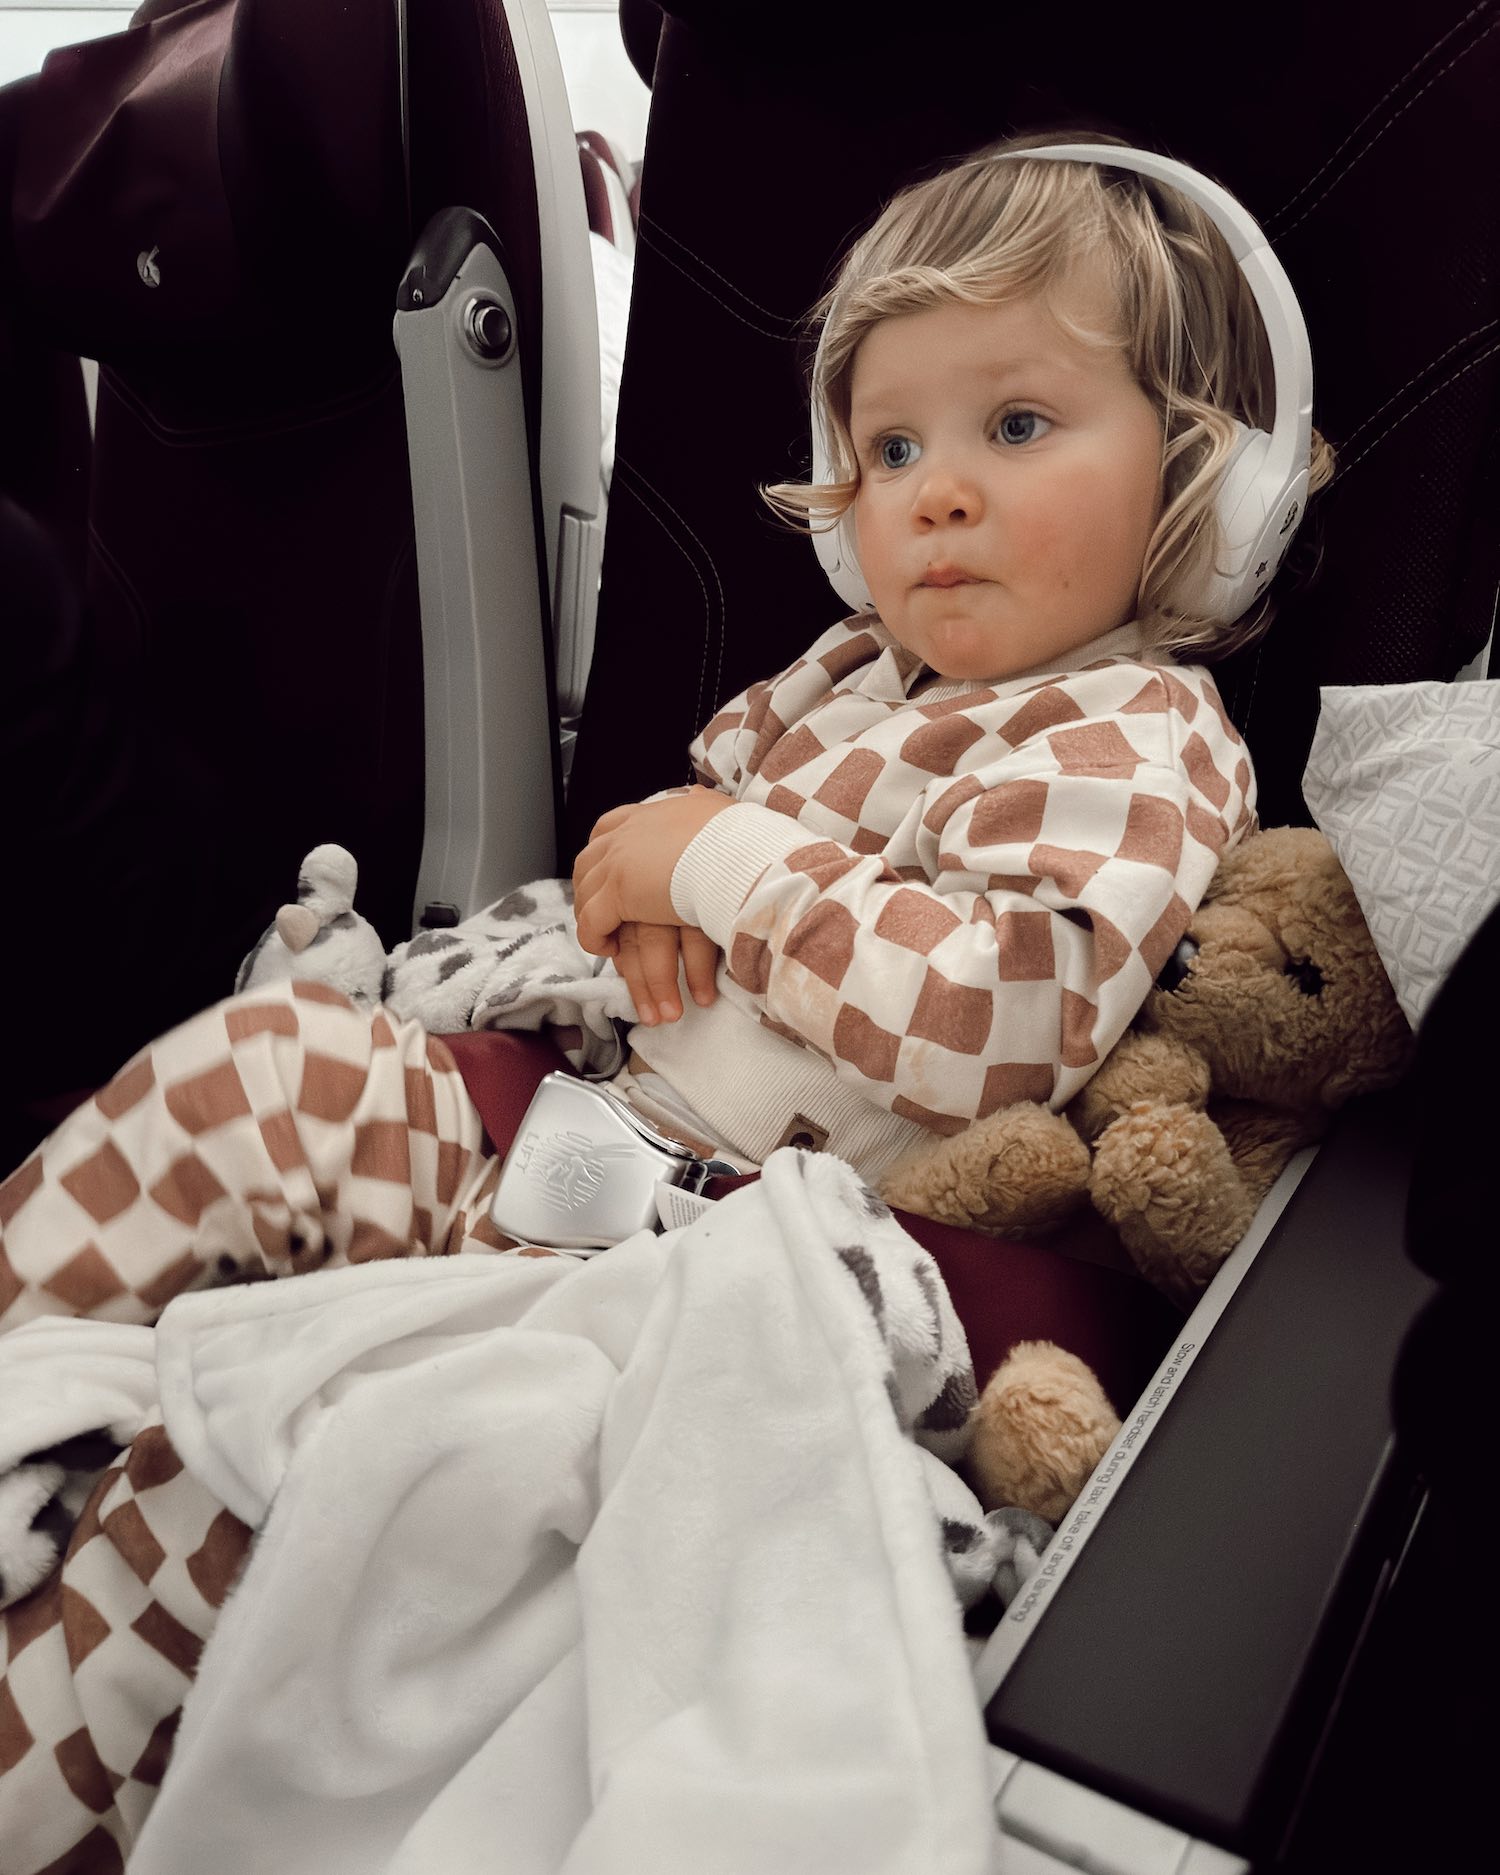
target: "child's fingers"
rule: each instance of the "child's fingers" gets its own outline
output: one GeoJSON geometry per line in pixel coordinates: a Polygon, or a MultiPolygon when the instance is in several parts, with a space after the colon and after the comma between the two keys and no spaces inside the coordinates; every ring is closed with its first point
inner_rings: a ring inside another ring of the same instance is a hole
{"type": "Polygon", "coordinates": [[[634,927],[647,995],[661,1020],[674,1021],[680,1017],[682,1010],[678,981],[679,961],[679,932],[677,927],[648,923],[638,923],[634,927]]]}
{"type": "Polygon", "coordinates": [[[620,927],[617,937],[616,969],[626,984],[639,1020],[649,1026],[654,1025],[658,1019],[657,1012],[646,984],[639,939],[639,926],[628,923],[620,927]]]}
{"type": "Polygon", "coordinates": [[[590,876],[596,871],[604,856],[599,847],[592,842],[580,850],[575,860],[572,875],[574,893],[575,915],[581,903],[588,893],[590,876]]]}
{"type": "Polygon", "coordinates": [[[615,937],[623,921],[619,916],[613,893],[602,876],[575,875],[574,918],[578,942],[585,951],[600,956],[617,955],[618,949],[615,937]]]}
{"type": "MultiPolygon", "coordinates": [[[[600,835],[605,822],[601,821],[587,843],[580,850],[575,858],[572,874],[576,904],[579,899],[586,896],[591,885],[595,890],[606,875],[614,841],[600,835]]],[[[624,810],[615,810],[614,814],[603,818],[611,821],[624,810]]]]}
{"type": "Polygon", "coordinates": [[[697,927],[685,926],[680,931],[681,952],[688,987],[696,1002],[704,1006],[713,1002],[717,994],[716,975],[720,951],[716,943],[697,927]]]}

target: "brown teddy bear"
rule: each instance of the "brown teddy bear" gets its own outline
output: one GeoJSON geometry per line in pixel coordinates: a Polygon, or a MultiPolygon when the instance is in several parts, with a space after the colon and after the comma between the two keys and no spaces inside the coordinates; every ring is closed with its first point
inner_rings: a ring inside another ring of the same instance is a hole
{"type": "MultiPolygon", "coordinates": [[[[888,1172],[881,1193],[894,1206],[995,1234],[1033,1233],[1064,1220],[1086,1197],[1113,1226],[1142,1274],[1179,1302],[1191,1303],[1245,1232],[1257,1205],[1295,1150],[1320,1136],[1335,1109],[1351,1096],[1394,1084],[1408,1060],[1412,1039],[1347,878],[1322,833],[1287,827],[1254,834],[1225,856],[1185,937],[1130,1029],[1062,1116],[1026,1102],[1000,1111],[955,1136],[927,1143],[888,1172]]],[[[1091,1371],[1059,1348],[1034,1342],[1015,1349],[988,1383],[976,1411],[969,1462],[981,1499],[1021,1505],[1053,1520],[1062,1515],[1119,1425],[1091,1371]]]]}

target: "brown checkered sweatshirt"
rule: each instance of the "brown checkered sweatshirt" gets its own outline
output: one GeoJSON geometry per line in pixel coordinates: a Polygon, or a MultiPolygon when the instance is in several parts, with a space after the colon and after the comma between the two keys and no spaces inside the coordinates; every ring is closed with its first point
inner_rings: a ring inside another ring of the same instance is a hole
{"type": "Polygon", "coordinates": [[[1086,1081],[1125,1028],[1184,932],[1224,850],[1255,827],[1252,765],[1206,669],[1153,658],[1133,624],[1083,646],[1064,664],[990,684],[944,682],[868,615],[834,626],[788,669],[725,705],[692,746],[699,778],[735,797],[684,850],[670,882],[675,910],[722,946],[718,1001],[671,1024],[632,1030],[632,1047],[691,1103],[728,1147],[762,1160],[802,1118],[828,1130],[828,1146],[873,1176],[926,1130],[948,1133],[1021,1098],[1062,1106],[1086,1081]]]}

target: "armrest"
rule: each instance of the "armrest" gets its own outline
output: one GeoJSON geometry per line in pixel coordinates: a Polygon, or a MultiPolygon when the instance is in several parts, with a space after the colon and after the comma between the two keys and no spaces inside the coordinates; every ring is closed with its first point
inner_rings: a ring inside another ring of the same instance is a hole
{"type": "Polygon", "coordinates": [[[424,843],[414,910],[416,924],[455,924],[510,888],[554,871],[559,793],[547,605],[540,576],[535,489],[517,341],[517,305],[491,228],[471,211],[455,207],[432,218],[417,244],[399,292],[393,332],[401,364],[410,457],[423,646],[426,791],[424,843]]]}
{"type": "Polygon", "coordinates": [[[1280,1842],[1364,1623],[1410,1524],[1413,1484],[1394,1460],[1388,1384],[1402,1339],[1432,1288],[1405,1256],[1402,1227],[1413,1131],[1400,1094],[1359,1102],[1344,1112],[1180,1383],[1180,1387],[985,1712],[996,1745],[1236,1854],[1257,1857],[1280,1842]]]}

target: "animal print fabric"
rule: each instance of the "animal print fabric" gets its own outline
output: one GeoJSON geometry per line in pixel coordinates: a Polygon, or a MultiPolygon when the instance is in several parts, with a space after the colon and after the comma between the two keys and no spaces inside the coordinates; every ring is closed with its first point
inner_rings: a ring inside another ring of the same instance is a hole
{"type": "Polygon", "coordinates": [[[625,1030],[635,1017],[630,992],[611,961],[586,954],[577,943],[570,880],[541,880],[517,889],[450,930],[423,932],[391,951],[381,997],[390,1011],[440,1034],[493,1029],[546,1033],[576,1069],[597,1079],[616,1074],[626,1062],[625,1030]]]}
{"type": "MultiPolygon", "coordinates": [[[[487,1214],[498,1162],[484,1153],[482,1125],[444,1043],[382,1009],[363,1010],[320,983],[272,984],[217,1005],[149,1046],[0,1185],[0,1332],[47,1313],[150,1324],[175,1295],[235,1280],[275,1276],[380,1258],[510,1248],[487,1214]]],[[[57,1570],[30,1595],[5,1610],[0,1703],[0,1867],[6,1875],[119,1870],[159,1783],[197,1656],[247,1550],[251,1533],[186,1472],[159,1424],[149,1425],[98,1481],[57,1570]]]]}

